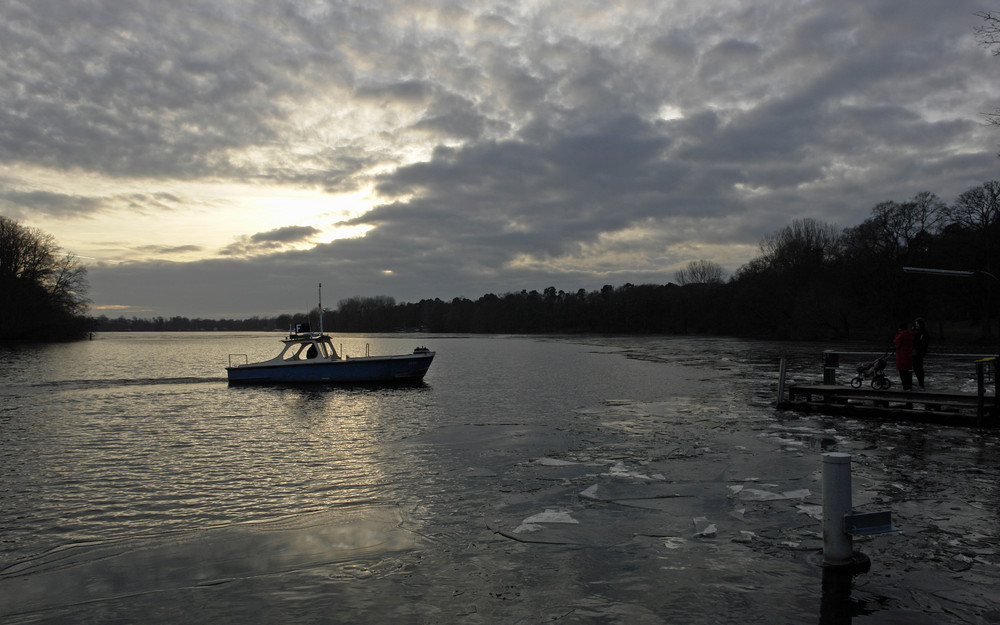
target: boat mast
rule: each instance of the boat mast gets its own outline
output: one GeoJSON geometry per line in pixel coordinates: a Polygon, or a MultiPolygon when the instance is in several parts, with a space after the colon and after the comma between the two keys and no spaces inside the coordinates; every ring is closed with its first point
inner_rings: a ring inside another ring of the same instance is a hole
{"type": "Polygon", "coordinates": [[[323,319],[322,296],[321,291],[322,287],[322,283],[319,283],[318,288],[318,297],[319,319],[319,334],[322,335],[323,333],[323,319]]]}

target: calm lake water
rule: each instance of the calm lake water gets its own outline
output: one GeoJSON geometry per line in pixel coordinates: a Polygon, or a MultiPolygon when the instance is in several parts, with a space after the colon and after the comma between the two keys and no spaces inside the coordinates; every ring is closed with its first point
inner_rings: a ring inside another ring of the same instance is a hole
{"type": "Polygon", "coordinates": [[[776,344],[725,339],[480,337],[423,335],[337,336],[334,341],[347,355],[406,353],[423,344],[438,354],[422,385],[394,388],[228,387],[224,370],[229,354],[247,354],[252,362],[276,354],[279,335],[263,333],[104,334],[81,344],[0,347],[0,621],[7,623],[125,622],[688,623],[921,623],[1000,622],[1000,605],[992,589],[998,580],[998,444],[992,431],[802,416],[774,409],[779,356],[790,356],[791,377],[817,378],[823,346],[776,344]],[[855,504],[892,509],[907,531],[865,540],[874,569],[831,594],[818,563],[821,453],[846,450],[855,457],[855,504]]]}

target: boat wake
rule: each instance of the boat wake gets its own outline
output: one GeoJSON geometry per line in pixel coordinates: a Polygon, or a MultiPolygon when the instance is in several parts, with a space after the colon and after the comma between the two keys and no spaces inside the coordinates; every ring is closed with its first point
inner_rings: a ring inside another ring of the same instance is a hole
{"type": "Polygon", "coordinates": [[[91,389],[143,386],[178,385],[214,383],[224,383],[228,380],[223,377],[206,378],[202,377],[173,377],[169,378],[132,378],[98,379],[56,380],[51,381],[10,383],[8,387],[12,390],[17,388],[28,389],[43,389],[50,388],[54,390],[91,389]]]}

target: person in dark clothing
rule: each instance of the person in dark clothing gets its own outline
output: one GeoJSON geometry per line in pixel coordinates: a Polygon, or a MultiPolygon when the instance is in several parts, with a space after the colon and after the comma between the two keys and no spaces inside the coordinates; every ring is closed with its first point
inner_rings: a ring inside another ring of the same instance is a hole
{"type": "Polygon", "coordinates": [[[925,390],[925,380],[924,359],[927,353],[929,344],[929,335],[923,318],[917,318],[914,323],[913,360],[912,364],[918,390],[925,390]]]}
{"type": "Polygon", "coordinates": [[[902,386],[904,390],[912,390],[912,382],[913,348],[915,335],[913,331],[908,327],[906,323],[902,323],[896,336],[893,341],[896,347],[896,368],[899,374],[902,386]]]}

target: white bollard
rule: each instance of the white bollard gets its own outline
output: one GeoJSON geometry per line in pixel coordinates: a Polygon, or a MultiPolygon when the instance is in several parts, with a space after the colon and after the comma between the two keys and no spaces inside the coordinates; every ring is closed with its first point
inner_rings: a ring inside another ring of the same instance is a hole
{"type": "Polygon", "coordinates": [[[852,512],[851,455],[844,453],[824,453],[823,458],[823,565],[828,566],[843,566],[852,564],[853,542],[852,537],[845,532],[844,516],[852,512]]]}

